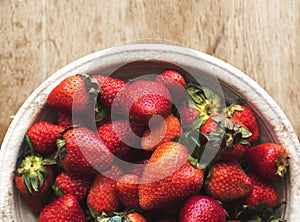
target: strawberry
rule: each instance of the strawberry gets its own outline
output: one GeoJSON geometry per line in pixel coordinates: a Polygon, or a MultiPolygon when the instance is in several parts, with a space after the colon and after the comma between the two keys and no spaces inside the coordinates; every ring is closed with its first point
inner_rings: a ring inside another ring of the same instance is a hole
{"type": "Polygon", "coordinates": [[[112,122],[111,122],[101,125],[98,129],[98,134],[101,139],[108,149],[115,155],[120,158],[125,156],[130,150],[131,148],[130,146],[134,147],[138,145],[136,141],[138,141],[144,130],[144,127],[138,125],[133,123],[130,124],[127,120],[117,120],[112,122]]]}
{"type": "Polygon", "coordinates": [[[127,84],[125,89],[122,91],[121,100],[121,104],[124,115],[130,119],[142,125],[147,125],[150,119],[155,115],[159,115],[165,118],[169,115],[171,111],[172,105],[170,94],[167,88],[162,84],[156,81],[146,80],[137,80],[131,84],[127,84]]]}
{"type": "Polygon", "coordinates": [[[139,178],[137,175],[131,174],[125,174],[117,181],[116,185],[116,189],[119,199],[123,205],[124,207],[129,208],[135,208],[135,209],[139,208],[139,204],[138,200],[139,200],[138,196],[139,178]]]}
{"type": "Polygon", "coordinates": [[[203,174],[200,169],[196,168],[187,161],[188,157],[188,151],[184,146],[176,142],[166,142],[157,147],[157,148],[153,153],[146,166],[143,174],[139,188],[139,199],[140,207],[145,210],[162,207],[167,205],[175,201],[179,201],[196,193],[201,189],[203,182],[203,174]]]}
{"type": "Polygon", "coordinates": [[[141,143],[142,148],[147,151],[154,151],[157,146],[165,142],[166,142],[170,141],[179,136],[180,136],[181,132],[181,127],[180,122],[178,118],[172,115],[170,115],[163,121],[158,121],[157,126],[152,127],[153,130],[149,129],[147,129],[143,135],[141,143]]]}
{"type": "Polygon", "coordinates": [[[253,188],[250,194],[246,197],[241,199],[240,205],[236,205],[235,210],[235,216],[242,221],[284,221],[279,219],[274,216],[277,209],[279,209],[286,202],[280,201],[279,194],[273,185],[266,183],[255,174],[251,171],[248,173],[251,179],[253,184],[253,188]]]}
{"type": "Polygon", "coordinates": [[[49,122],[41,121],[43,122],[38,122],[32,125],[29,129],[27,133],[30,138],[35,152],[43,156],[47,156],[52,153],[54,153],[57,149],[56,143],[56,139],[60,138],[60,132],[62,132],[65,128],[61,126],[59,126],[49,122]]]}
{"type": "Polygon", "coordinates": [[[55,163],[54,161],[48,159],[44,159],[39,156],[27,156],[22,162],[20,167],[17,168],[14,173],[15,177],[14,176],[16,186],[19,191],[23,197],[27,200],[27,202],[34,213],[39,213],[42,209],[46,202],[51,192],[51,187],[54,177],[54,173],[51,165],[55,163]]]}
{"type": "Polygon", "coordinates": [[[98,85],[96,80],[91,79],[88,75],[79,74],[77,75],[68,77],[61,82],[52,90],[48,96],[47,100],[47,104],[53,107],[59,111],[62,111],[68,113],[73,113],[80,114],[85,113],[93,108],[95,104],[94,98],[98,95],[99,89],[98,85]]]}
{"type": "Polygon", "coordinates": [[[108,169],[112,165],[113,161],[113,156],[94,132],[86,128],[80,127],[78,128],[74,128],[68,129],[63,133],[62,138],[58,140],[58,152],[57,156],[63,168],[69,173],[76,175],[94,175],[98,173],[98,171],[103,172],[108,169]]]}
{"type": "Polygon", "coordinates": [[[186,83],[184,77],[178,72],[174,70],[166,70],[156,77],[156,81],[163,83],[166,86],[170,93],[173,101],[177,102],[176,103],[183,99],[185,95],[186,83]]]}
{"type": "Polygon", "coordinates": [[[96,219],[98,215],[104,211],[116,211],[120,209],[121,208],[121,204],[118,198],[117,193],[115,187],[117,182],[115,181],[117,180],[121,177],[123,173],[121,169],[115,166],[103,174],[98,174],[95,178],[89,191],[87,198],[87,205],[90,211],[91,215],[96,219]]]}
{"type": "Polygon", "coordinates": [[[252,142],[257,141],[259,138],[260,132],[259,134],[259,129],[256,118],[253,112],[247,106],[243,105],[238,105],[234,104],[230,106],[225,108],[225,113],[229,116],[231,116],[238,120],[239,122],[249,129],[249,131],[253,134],[249,137],[249,141],[252,142]]]}
{"type": "Polygon", "coordinates": [[[184,103],[180,106],[180,107],[179,111],[181,123],[184,126],[190,125],[195,122],[195,121],[200,114],[201,114],[199,110],[191,107],[188,104],[184,103]]]}
{"type": "Polygon", "coordinates": [[[84,213],[78,202],[77,198],[74,196],[70,194],[66,194],[44,207],[40,214],[38,221],[39,222],[53,222],[51,221],[60,222],[66,222],[64,221],[73,222],[85,222],[86,220],[84,213]]]}
{"type": "Polygon", "coordinates": [[[57,117],[57,124],[65,128],[67,128],[78,124],[73,124],[72,115],[72,114],[67,113],[59,111],[58,110],[57,117]]]}
{"type": "MultiPolygon", "coordinates": [[[[98,75],[94,75],[91,77],[95,78],[98,82],[99,88],[100,88],[100,92],[98,96],[98,100],[104,103],[106,107],[110,110],[111,110],[113,103],[115,98],[119,98],[118,94],[119,94],[121,90],[125,87],[126,83],[122,80],[116,78],[98,75]]],[[[118,101],[116,101],[116,106],[118,106],[118,101]]]]}
{"type": "Polygon", "coordinates": [[[127,214],[127,218],[132,222],[147,222],[145,218],[140,214],[136,212],[132,212],[132,213],[127,214]]]}
{"type": "Polygon", "coordinates": [[[266,207],[271,207],[279,203],[279,195],[275,188],[272,186],[264,182],[258,177],[255,174],[251,173],[252,174],[248,174],[252,180],[253,188],[249,195],[244,199],[244,203],[247,205],[251,206],[256,207],[263,202],[264,202],[266,207]]]}
{"type": "Polygon", "coordinates": [[[273,143],[265,143],[252,147],[246,151],[245,156],[245,160],[248,162],[255,173],[265,180],[269,181],[284,177],[287,171],[288,161],[288,154],[286,150],[282,145],[273,143]]]}
{"type": "Polygon", "coordinates": [[[223,162],[218,162],[212,165],[208,178],[204,187],[206,192],[208,196],[212,197],[221,201],[229,201],[239,199],[247,196],[251,192],[253,185],[250,177],[246,175],[241,167],[237,161],[229,162],[225,162],[221,161],[223,162]]]}
{"type": "Polygon", "coordinates": [[[92,178],[84,177],[76,177],[66,172],[61,172],[55,179],[55,183],[53,183],[52,187],[55,192],[56,196],[61,196],[65,194],[71,194],[75,196],[79,200],[77,201],[81,201],[86,197],[90,187],[92,180],[92,178]]]}
{"type": "Polygon", "coordinates": [[[214,199],[206,196],[200,195],[195,195],[187,200],[184,204],[180,212],[180,217],[179,221],[182,222],[200,221],[219,222],[225,222],[226,220],[226,215],[225,211],[219,203],[214,199]]]}
{"type": "Polygon", "coordinates": [[[248,129],[237,121],[236,119],[232,118],[228,118],[223,115],[212,115],[207,119],[201,127],[201,132],[207,136],[209,141],[213,143],[212,146],[216,146],[216,148],[220,148],[219,152],[221,160],[242,160],[244,156],[245,151],[250,147],[248,139],[251,135],[248,129]]]}

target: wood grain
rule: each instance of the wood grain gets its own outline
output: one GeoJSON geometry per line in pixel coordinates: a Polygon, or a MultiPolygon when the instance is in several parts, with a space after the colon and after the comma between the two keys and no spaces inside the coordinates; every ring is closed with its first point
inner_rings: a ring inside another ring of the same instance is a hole
{"type": "Polygon", "coordinates": [[[76,0],[72,1],[62,0],[37,0],[25,1],[9,0],[1,2],[0,12],[1,16],[0,21],[0,43],[2,47],[0,51],[0,84],[1,92],[0,103],[2,110],[0,114],[0,141],[1,143],[11,119],[25,100],[38,85],[57,70],[72,61],[92,52],[137,40],[149,39],[169,42],[202,51],[217,57],[237,67],[259,83],[274,99],[280,106],[286,114],[296,131],[300,137],[300,119],[298,115],[300,108],[300,58],[299,22],[300,18],[300,1],[296,0],[285,1],[281,0],[254,0],[250,1],[234,0],[230,1],[190,0],[124,0],[120,1],[102,0],[76,0]]]}

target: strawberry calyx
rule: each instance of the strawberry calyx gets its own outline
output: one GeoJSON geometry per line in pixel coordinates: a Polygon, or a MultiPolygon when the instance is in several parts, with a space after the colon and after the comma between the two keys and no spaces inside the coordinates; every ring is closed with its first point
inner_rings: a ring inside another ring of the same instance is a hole
{"type": "Polygon", "coordinates": [[[77,74],[77,76],[79,76],[84,80],[86,87],[87,90],[91,98],[97,98],[98,95],[100,91],[100,88],[98,84],[98,81],[94,78],[87,74],[83,73],[81,74],[77,74]]]}
{"type": "Polygon", "coordinates": [[[272,222],[282,222],[287,221],[282,219],[276,218],[274,216],[275,211],[281,207],[283,205],[287,203],[284,201],[282,201],[270,207],[267,207],[265,202],[263,200],[258,206],[242,205],[235,208],[236,215],[235,213],[236,218],[242,218],[244,222],[245,221],[253,221],[272,222]],[[247,220],[243,219],[247,217],[247,220]]]}
{"type": "Polygon", "coordinates": [[[202,87],[193,83],[190,83],[187,88],[187,93],[191,96],[192,100],[189,100],[189,106],[196,109],[200,111],[200,119],[203,119],[204,121],[214,114],[219,113],[220,110],[222,105],[221,98],[214,92],[208,88],[206,87],[202,87]]]}
{"type": "Polygon", "coordinates": [[[224,109],[224,113],[228,115],[229,116],[233,116],[234,112],[237,111],[242,111],[245,109],[240,105],[237,104],[233,104],[225,108],[224,109]]]}
{"type": "Polygon", "coordinates": [[[60,197],[64,195],[64,191],[59,187],[57,183],[53,183],[52,188],[52,189],[57,197],[60,197]]]}
{"type": "Polygon", "coordinates": [[[242,144],[249,144],[248,138],[253,134],[247,129],[240,124],[235,122],[235,123],[232,122],[230,118],[226,118],[222,116],[213,116],[212,118],[218,125],[216,132],[214,132],[210,133],[210,136],[214,137],[223,138],[221,144],[222,147],[225,147],[229,149],[234,149],[234,145],[239,143],[242,144]]]}
{"type": "Polygon", "coordinates": [[[52,165],[56,164],[56,161],[52,159],[44,159],[40,156],[35,155],[31,156],[28,156],[24,159],[19,168],[18,168],[14,171],[14,175],[16,176],[20,176],[24,174],[24,182],[26,189],[30,196],[33,192],[37,192],[43,187],[44,183],[44,178],[48,176],[48,170],[44,167],[48,165],[52,165]]]}
{"type": "Polygon", "coordinates": [[[282,153],[278,152],[278,157],[275,161],[277,167],[277,171],[276,171],[275,175],[277,175],[282,178],[284,177],[284,176],[287,172],[288,162],[288,158],[285,153],[282,153]]]}

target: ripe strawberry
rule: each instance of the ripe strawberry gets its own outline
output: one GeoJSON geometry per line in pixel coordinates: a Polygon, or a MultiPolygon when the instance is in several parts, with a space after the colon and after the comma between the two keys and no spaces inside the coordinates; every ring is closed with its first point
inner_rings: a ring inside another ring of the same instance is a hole
{"type": "Polygon", "coordinates": [[[253,134],[249,137],[249,141],[252,142],[257,141],[259,138],[260,132],[259,134],[259,129],[256,118],[254,114],[247,106],[243,105],[237,105],[235,104],[225,108],[225,113],[229,116],[231,116],[238,120],[239,122],[249,129],[249,131],[253,134]]]}
{"type": "Polygon", "coordinates": [[[140,214],[136,212],[132,212],[132,213],[127,214],[127,218],[132,222],[147,222],[145,218],[140,214]]]}
{"type": "Polygon", "coordinates": [[[229,201],[239,199],[247,196],[251,192],[253,185],[250,177],[246,175],[241,167],[237,161],[231,162],[218,162],[213,165],[212,166],[204,188],[208,196],[212,197],[221,201],[229,201]]]}
{"type": "Polygon", "coordinates": [[[61,82],[52,90],[48,96],[47,100],[47,104],[53,107],[59,111],[62,111],[68,113],[74,113],[79,114],[84,113],[91,110],[95,105],[95,101],[92,99],[97,96],[99,91],[97,81],[92,79],[87,75],[78,74],[78,75],[68,77],[61,82]]]}
{"type": "Polygon", "coordinates": [[[103,175],[102,174],[98,174],[94,180],[88,194],[87,199],[87,205],[90,211],[91,215],[95,218],[101,213],[105,210],[108,211],[116,211],[120,209],[121,208],[121,204],[118,198],[118,196],[115,187],[117,182],[115,181],[117,180],[121,177],[123,173],[121,169],[117,167],[114,166],[103,175]]]}
{"type": "Polygon", "coordinates": [[[57,113],[57,124],[65,128],[72,127],[70,126],[77,125],[76,123],[74,124],[73,125],[72,114],[67,113],[59,111],[57,113]]]}
{"type": "Polygon", "coordinates": [[[43,122],[38,122],[32,125],[29,129],[27,133],[30,138],[35,152],[43,156],[47,156],[52,153],[54,153],[57,149],[56,143],[56,139],[60,138],[60,134],[65,128],[61,126],[59,126],[49,122],[41,121],[43,122]]]}
{"type": "MultiPolygon", "coordinates": [[[[100,91],[99,95],[98,96],[98,100],[104,103],[109,110],[111,110],[112,106],[113,103],[115,98],[119,98],[118,93],[125,87],[126,83],[122,80],[116,78],[98,75],[93,75],[92,77],[96,79],[97,79],[99,85],[100,91]]],[[[117,101],[116,101],[117,103],[119,102],[117,101]]],[[[118,104],[115,105],[118,106],[118,104]]]]}
{"type": "Polygon", "coordinates": [[[185,95],[186,83],[184,77],[178,72],[174,70],[166,70],[156,77],[156,81],[163,83],[166,86],[170,93],[173,101],[177,102],[176,103],[183,99],[185,95]]]}
{"type": "Polygon", "coordinates": [[[272,186],[264,182],[254,174],[253,173],[249,174],[249,175],[252,181],[253,187],[252,191],[250,193],[244,200],[245,204],[250,206],[257,207],[258,207],[263,201],[266,207],[271,207],[279,203],[279,195],[275,188],[272,186]]]}
{"type": "Polygon", "coordinates": [[[138,125],[133,123],[129,124],[128,120],[117,120],[112,122],[111,122],[101,125],[98,129],[98,134],[100,138],[109,150],[115,155],[120,158],[124,157],[130,150],[131,148],[130,146],[134,147],[138,145],[137,142],[142,134],[144,130],[144,127],[138,125]]]}
{"type": "Polygon", "coordinates": [[[271,143],[265,143],[252,147],[246,151],[245,155],[245,159],[251,166],[251,167],[255,173],[265,180],[269,181],[274,180],[277,178],[281,178],[285,175],[287,171],[288,161],[288,154],[286,150],[282,145],[271,143]]]}
{"type": "Polygon", "coordinates": [[[121,99],[121,103],[122,109],[126,117],[128,116],[130,120],[132,120],[138,123],[143,125],[147,125],[150,119],[155,115],[159,115],[165,118],[169,115],[171,111],[172,105],[170,94],[167,88],[162,84],[156,81],[144,80],[138,80],[130,84],[126,85],[126,88],[122,92],[121,99]]]}
{"type": "Polygon", "coordinates": [[[221,206],[216,200],[206,196],[200,195],[195,195],[187,200],[183,206],[180,212],[180,217],[179,221],[182,222],[200,221],[219,222],[225,222],[226,220],[226,214],[224,210],[221,206]]]}
{"type": "Polygon", "coordinates": [[[75,196],[78,200],[79,201],[81,201],[86,197],[90,187],[92,180],[92,178],[86,177],[76,177],[66,172],[62,172],[55,178],[55,182],[52,186],[52,187],[55,192],[56,196],[61,196],[65,194],[71,194],[75,196]]]}
{"type": "Polygon", "coordinates": [[[47,159],[43,159],[39,156],[27,156],[22,162],[21,166],[17,168],[15,172],[14,171],[15,177],[14,176],[15,182],[17,188],[21,194],[27,201],[27,202],[34,213],[39,213],[42,209],[46,202],[51,192],[51,187],[54,177],[54,173],[51,165],[55,162],[47,159]]]}
{"type": "Polygon", "coordinates": [[[124,207],[129,208],[133,208],[138,209],[139,207],[138,189],[139,185],[139,178],[137,175],[131,174],[125,174],[117,181],[116,185],[116,189],[118,196],[119,200],[120,200],[124,207]]]}
{"type": "Polygon", "coordinates": [[[143,149],[147,151],[154,151],[158,145],[162,144],[162,143],[170,141],[179,136],[180,136],[181,132],[181,127],[180,122],[178,118],[172,115],[170,115],[163,121],[159,121],[157,124],[159,125],[153,127],[154,129],[153,130],[149,129],[147,129],[143,135],[141,143],[143,149]]]}
{"type": "Polygon", "coordinates": [[[62,166],[66,171],[74,175],[87,175],[85,176],[98,174],[98,171],[102,172],[108,169],[112,165],[113,161],[113,156],[94,132],[86,128],[81,127],[79,128],[73,128],[66,130],[63,134],[62,139],[58,140],[58,155],[57,155],[62,166]]]}
{"type": "Polygon", "coordinates": [[[77,200],[76,197],[70,194],[66,194],[44,207],[39,217],[38,222],[53,222],[51,221],[60,222],[85,222],[86,220],[84,213],[77,200]]]}
{"type": "Polygon", "coordinates": [[[197,118],[200,114],[201,114],[199,110],[191,107],[188,104],[184,103],[183,103],[180,108],[179,111],[181,123],[184,126],[191,125],[197,118]]]}
{"type": "Polygon", "coordinates": [[[212,145],[220,148],[219,151],[221,161],[222,160],[239,160],[243,159],[245,151],[250,147],[248,139],[251,135],[247,128],[246,128],[235,119],[233,118],[228,118],[223,115],[213,115],[207,119],[201,127],[201,133],[205,134],[208,137],[209,141],[213,141],[212,145]]]}
{"type": "Polygon", "coordinates": [[[160,145],[153,153],[144,171],[139,189],[139,199],[140,207],[145,210],[162,207],[176,201],[179,201],[196,193],[201,189],[203,182],[203,174],[200,169],[196,168],[187,161],[188,157],[188,151],[184,146],[176,142],[167,142],[160,145]]]}

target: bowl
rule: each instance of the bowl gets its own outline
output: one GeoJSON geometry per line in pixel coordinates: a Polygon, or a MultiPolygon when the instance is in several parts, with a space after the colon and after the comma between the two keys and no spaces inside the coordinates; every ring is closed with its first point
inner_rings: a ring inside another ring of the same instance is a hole
{"type": "Polygon", "coordinates": [[[298,139],[291,125],[283,112],[270,96],[255,82],[245,74],[232,66],[212,56],[190,49],[172,45],[162,44],[129,44],[115,47],[90,54],[62,68],[47,79],[30,95],[16,114],[6,134],[0,150],[0,217],[5,221],[37,221],[36,217],[30,210],[14,186],[13,173],[18,155],[24,136],[31,125],[37,121],[52,118],[50,109],[46,104],[47,94],[66,77],[81,73],[112,75],[116,77],[134,78],[141,75],[158,73],[166,68],[175,68],[181,70],[184,75],[192,73],[203,85],[214,86],[220,90],[228,101],[242,101],[255,111],[262,136],[262,142],[271,142],[279,143],[286,147],[290,155],[289,166],[289,172],[283,184],[282,197],[288,202],[279,214],[288,221],[297,221],[300,217],[300,212],[297,208],[300,204],[300,176],[299,157],[300,147],[298,139]]]}

